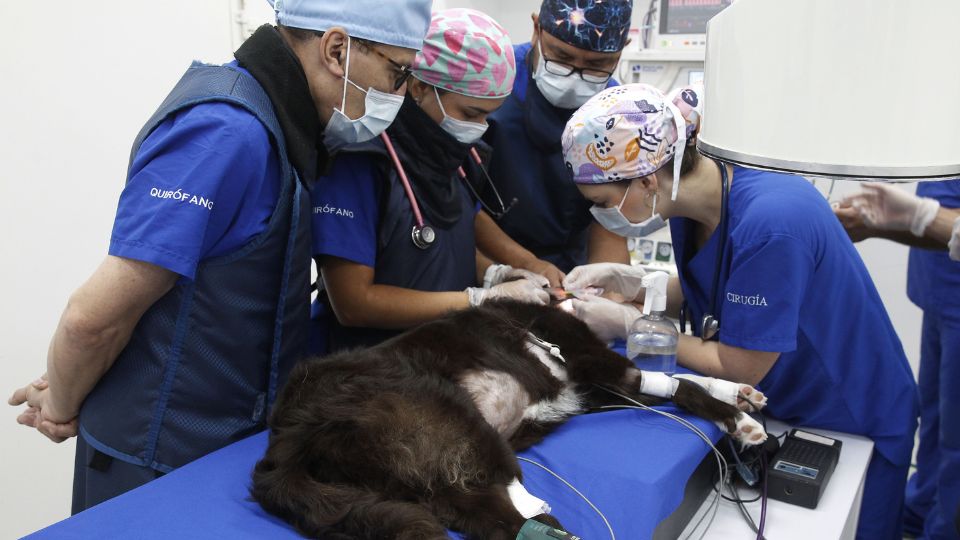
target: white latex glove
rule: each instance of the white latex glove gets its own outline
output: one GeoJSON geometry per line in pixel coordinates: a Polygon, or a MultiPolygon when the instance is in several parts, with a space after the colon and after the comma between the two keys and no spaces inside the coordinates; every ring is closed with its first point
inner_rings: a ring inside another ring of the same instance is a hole
{"type": "Polygon", "coordinates": [[[493,286],[488,289],[471,287],[466,289],[470,305],[477,306],[488,300],[497,299],[511,299],[522,302],[545,305],[549,303],[550,297],[548,291],[538,284],[526,279],[510,281],[493,286]]]}
{"type": "Polygon", "coordinates": [[[646,272],[639,266],[615,263],[595,263],[576,267],[567,275],[563,282],[564,289],[568,291],[576,291],[585,289],[589,287],[602,287],[605,293],[610,292],[619,293],[625,300],[636,300],[643,288],[641,284],[642,279],[646,272]]]}
{"type": "Polygon", "coordinates": [[[856,195],[846,197],[840,206],[850,205],[857,209],[865,223],[872,228],[883,230],[910,231],[917,236],[923,236],[925,229],[935,218],[939,209],[939,204],[935,199],[917,197],[891,185],[872,183],[862,184],[862,192],[856,195]]]}
{"type": "Polygon", "coordinates": [[[589,328],[603,341],[611,341],[617,338],[625,339],[633,323],[642,316],[642,312],[632,304],[618,303],[601,297],[591,296],[569,300],[573,314],[586,323],[589,328]]]}
{"type": "Polygon", "coordinates": [[[544,276],[527,270],[511,267],[513,266],[498,264],[492,264],[485,270],[483,288],[488,289],[493,286],[509,281],[521,279],[526,279],[531,281],[541,287],[549,287],[549,280],[544,276]]]}

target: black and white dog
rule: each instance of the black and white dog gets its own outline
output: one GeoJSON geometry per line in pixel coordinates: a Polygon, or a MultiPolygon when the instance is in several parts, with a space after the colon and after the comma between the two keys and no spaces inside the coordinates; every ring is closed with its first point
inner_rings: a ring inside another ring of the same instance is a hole
{"type": "MultiPolygon", "coordinates": [[[[338,539],[447,539],[446,528],[462,531],[469,539],[514,539],[526,521],[509,498],[507,486],[522,476],[514,451],[534,445],[567,419],[603,405],[624,403],[599,385],[650,404],[660,401],[641,394],[659,375],[639,371],[631,362],[609,349],[579,319],[557,308],[500,301],[456,313],[416,328],[378,346],[302,361],[292,372],[271,413],[268,450],[253,472],[252,495],[266,510],[286,520],[305,536],[338,539]]],[[[737,408],[737,395],[761,407],[765,398],[749,386],[702,378],[696,383],[686,379],[671,379],[666,394],[681,408],[720,424],[744,444],[758,444],[767,438],[761,426],[737,408]]],[[[559,529],[559,523],[546,513],[534,518],[559,529]]]]}

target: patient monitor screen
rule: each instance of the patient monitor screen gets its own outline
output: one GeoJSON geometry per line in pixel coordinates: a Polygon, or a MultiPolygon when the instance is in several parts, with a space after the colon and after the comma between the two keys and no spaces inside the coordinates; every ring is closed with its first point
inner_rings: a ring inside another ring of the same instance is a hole
{"type": "Polygon", "coordinates": [[[707,21],[731,4],[732,0],[661,0],[660,11],[660,34],[706,34],[707,21]]]}

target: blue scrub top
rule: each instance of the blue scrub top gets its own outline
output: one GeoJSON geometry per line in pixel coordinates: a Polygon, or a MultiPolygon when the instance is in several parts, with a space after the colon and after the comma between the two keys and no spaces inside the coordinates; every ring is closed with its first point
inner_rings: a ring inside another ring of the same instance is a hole
{"type": "MultiPolygon", "coordinates": [[[[780,357],[758,386],[769,396],[768,413],[788,423],[865,435],[875,441],[878,451],[895,464],[909,464],[918,399],[915,383],[900,342],[864,264],[822,195],[801,177],[734,167],[729,202],[729,232],[719,284],[718,309],[721,322],[720,342],[749,350],[780,352],[780,357]]],[[[720,241],[719,226],[698,253],[691,244],[694,221],[672,217],[670,225],[684,295],[694,322],[707,311],[720,241]]]]}
{"type": "MultiPolygon", "coordinates": [[[[909,297],[920,309],[960,314],[960,261],[951,260],[946,251],[912,248],[909,255],[908,282],[907,290],[909,297]]],[[[960,179],[934,182],[923,182],[918,184],[916,192],[918,196],[934,198],[945,208],[960,208],[960,179]]]]}
{"type": "Polygon", "coordinates": [[[368,154],[354,153],[343,153],[334,160],[328,173],[320,177],[311,189],[312,211],[312,247],[314,256],[334,256],[372,268],[376,266],[381,181],[373,159],[368,154]]]}
{"type": "MultiPolygon", "coordinates": [[[[459,177],[451,176],[457,196],[451,203],[460,205],[461,216],[451,224],[432,222],[433,211],[424,198],[419,201],[426,225],[434,224],[435,240],[427,250],[414,247],[410,233],[416,221],[408,199],[398,177],[392,168],[385,172],[380,164],[381,158],[370,152],[342,152],[335,158],[328,174],[320,177],[312,187],[312,248],[314,256],[336,256],[374,269],[374,283],[427,292],[460,291],[476,284],[474,222],[477,204],[460,184],[459,177]]],[[[318,354],[379,343],[399,333],[396,329],[348,327],[341,326],[328,306],[326,295],[319,295],[312,307],[311,352],[318,354]]],[[[414,176],[410,185],[416,194],[421,187],[421,178],[414,176]]]]}
{"type": "MultiPolygon", "coordinates": [[[[588,227],[594,221],[589,211],[591,203],[583,197],[571,179],[562,155],[561,139],[562,131],[574,110],[554,107],[540,93],[533,80],[527,60],[531,47],[530,42],[514,46],[517,71],[512,92],[500,108],[488,117],[489,128],[483,138],[493,149],[489,166],[490,176],[505,203],[516,198],[517,204],[497,222],[506,234],[538,257],[554,264],[565,272],[587,262],[588,227]]],[[[486,192],[485,200],[492,200],[492,193],[486,192]]],[[[612,78],[607,87],[619,84],[612,78]]]]}
{"type": "MultiPolygon", "coordinates": [[[[160,124],[144,141],[132,162],[128,182],[120,196],[109,249],[110,255],[152,263],[192,280],[200,260],[227,254],[238,249],[264,230],[278,200],[280,185],[280,167],[274,146],[266,129],[254,115],[241,107],[221,102],[200,104],[175,114],[160,124]]],[[[226,65],[250,75],[236,61],[226,65]]]]}

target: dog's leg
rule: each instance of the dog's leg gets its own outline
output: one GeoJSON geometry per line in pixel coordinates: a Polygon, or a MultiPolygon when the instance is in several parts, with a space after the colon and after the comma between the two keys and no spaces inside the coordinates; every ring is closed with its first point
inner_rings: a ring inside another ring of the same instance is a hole
{"type": "Polygon", "coordinates": [[[514,451],[521,451],[526,449],[541,441],[550,433],[563,423],[563,421],[548,423],[544,423],[528,421],[524,421],[513,435],[510,437],[509,442],[514,451]]]}
{"type": "Polygon", "coordinates": [[[413,540],[447,538],[445,529],[439,521],[425,506],[401,501],[385,500],[383,495],[356,486],[319,482],[311,478],[307,469],[286,464],[276,467],[262,460],[256,468],[252,493],[265,509],[291,523],[303,535],[310,538],[334,538],[340,540],[382,538],[413,540]]]}
{"type": "Polygon", "coordinates": [[[731,405],[735,405],[742,411],[749,412],[758,411],[766,405],[767,399],[765,395],[750,385],[715,378],[689,374],[676,374],[675,378],[686,379],[696,383],[705,389],[712,396],[731,405]]]}
{"type": "Polygon", "coordinates": [[[724,402],[712,396],[704,389],[695,383],[685,379],[677,379],[678,385],[673,397],[674,403],[681,408],[694,414],[717,423],[737,440],[743,444],[750,445],[760,444],[766,440],[767,436],[761,425],[735,406],[724,402]]]}
{"type": "MultiPolygon", "coordinates": [[[[441,516],[448,517],[451,528],[463,532],[469,540],[514,540],[526,520],[515,507],[508,494],[506,486],[500,483],[472,489],[466,492],[461,490],[450,490],[433,498],[436,513],[441,516]]],[[[542,522],[558,528],[559,522],[545,518],[542,522]]]]}
{"type": "Polygon", "coordinates": [[[449,539],[446,529],[427,506],[409,502],[385,500],[365,506],[355,505],[338,528],[355,535],[359,539],[370,539],[379,538],[401,540],[445,540],[449,539]]]}

